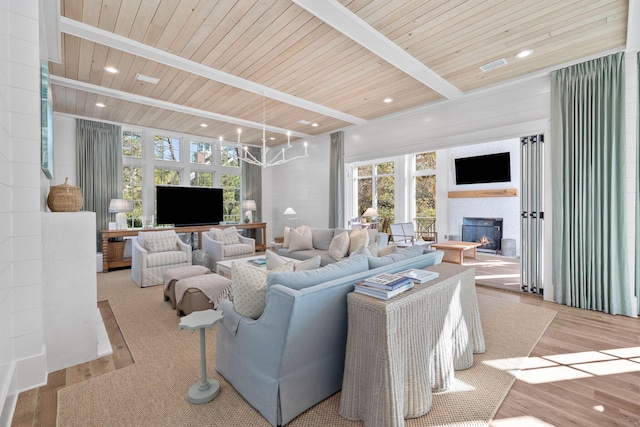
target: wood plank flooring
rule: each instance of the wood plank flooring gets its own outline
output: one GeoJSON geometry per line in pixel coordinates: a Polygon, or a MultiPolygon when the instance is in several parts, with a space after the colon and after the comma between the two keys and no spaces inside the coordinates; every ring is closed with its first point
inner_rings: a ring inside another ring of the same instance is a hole
{"type": "MultiPolygon", "coordinates": [[[[489,255],[480,255],[476,261],[465,259],[465,264],[475,264],[477,291],[480,296],[538,306],[557,311],[556,317],[532,352],[530,362],[558,363],[563,372],[548,372],[549,378],[543,382],[542,375],[530,375],[539,383],[517,380],[491,423],[490,427],[557,426],[640,426],[640,320],[568,307],[545,301],[540,297],[506,289],[518,290],[520,286],[514,286],[514,275],[519,274],[518,260],[503,259],[489,255]],[[597,366],[579,362],[590,355],[597,359],[612,357],[614,363],[609,369],[621,369],[629,372],[590,374],[584,378],[562,380],[567,373],[582,375],[597,366]],[[576,354],[562,363],[549,361],[558,357],[576,354]],[[624,355],[621,349],[628,349],[624,355]]],[[[20,393],[12,426],[17,427],[35,426],[46,427],[56,425],[57,405],[57,390],[72,384],[128,366],[134,362],[107,302],[103,302],[99,305],[113,349],[113,355],[49,374],[48,384],[44,387],[20,393]]],[[[530,374],[543,374],[542,367],[522,370],[530,374]]]]}

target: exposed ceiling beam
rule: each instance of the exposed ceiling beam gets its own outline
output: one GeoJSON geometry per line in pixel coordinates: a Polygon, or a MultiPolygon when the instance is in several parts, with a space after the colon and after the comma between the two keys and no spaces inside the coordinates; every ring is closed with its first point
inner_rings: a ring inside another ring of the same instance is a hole
{"type": "Polygon", "coordinates": [[[62,32],[151,60],[225,84],[301,108],[350,123],[359,125],[366,124],[366,120],[301,98],[236,76],[204,65],[179,56],[86,24],[62,16],[60,28],[62,32]]]}
{"type": "MultiPolygon", "coordinates": [[[[168,110],[200,117],[234,124],[262,130],[264,124],[238,118],[215,113],[151,98],[99,86],[62,77],[51,75],[50,80],[52,84],[58,85],[126,101],[168,110]]],[[[289,130],[267,125],[266,124],[265,129],[270,132],[286,135],[289,130]]],[[[309,139],[313,137],[312,135],[291,131],[291,135],[297,137],[305,139],[309,139]]]]}
{"type": "Polygon", "coordinates": [[[449,99],[457,99],[463,97],[463,92],[412,56],[335,0],[320,1],[316,0],[292,0],[292,1],[332,27],[392,65],[437,92],[449,99]]]}

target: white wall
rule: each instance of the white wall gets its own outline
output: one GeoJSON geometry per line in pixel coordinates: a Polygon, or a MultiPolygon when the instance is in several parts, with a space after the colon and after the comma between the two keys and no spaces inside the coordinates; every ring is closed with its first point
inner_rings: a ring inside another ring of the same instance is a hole
{"type": "Polygon", "coordinates": [[[43,333],[43,281],[42,277],[41,214],[44,205],[40,161],[40,126],[39,13],[37,0],[0,2],[0,201],[0,307],[0,421],[0,425],[10,425],[18,392],[42,384],[46,381],[46,358],[43,333]]]}
{"type": "Polygon", "coordinates": [[[491,142],[449,149],[449,161],[447,166],[449,191],[462,191],[516,188],[519,196],[511,197],[469,198],[448,198],[448,234],[461,235],[462,231],[462,218],[467,217],[503,218],[503,238],[516,239],[516,255],[520,254],[520,171],[520,143],[519,139],[491,142]],[[455,158],[500,153],[509,151],[511,166],[511,181],[498,183],[455,185],[455,158]]]}

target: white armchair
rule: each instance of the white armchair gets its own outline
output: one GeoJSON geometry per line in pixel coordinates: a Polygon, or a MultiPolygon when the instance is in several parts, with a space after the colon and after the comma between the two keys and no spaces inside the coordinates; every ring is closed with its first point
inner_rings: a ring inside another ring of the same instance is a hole
{"type": "Polygon", "coordinates": [[[145,287],[164,284],[163,273],[168,269],[192,264],[192,250],[191,246],[183,242],[178,237],[174,230],[166,230],[164,231],[152,231],[139,232],[137,237],[132,239],[132,257],[131,276],[133,281],[140,287],[145,287]]]}
{"type": "Polygon", "coordinates": [[[210,259],[212,270],[215,270],[216,264],[219,261],[248,257],[255,254],[255,240],[251,238],[240,235],[234,226],[225,229],[215,228],[211,228],[209,232],[202,233],[202,248],[210,259]]]}

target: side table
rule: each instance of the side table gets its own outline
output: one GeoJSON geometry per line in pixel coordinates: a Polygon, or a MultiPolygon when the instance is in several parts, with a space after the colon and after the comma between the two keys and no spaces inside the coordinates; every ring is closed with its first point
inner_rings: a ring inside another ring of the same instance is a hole
{"type": "Polygon", "coordinates": [[[210,310],[197,311],[181,318],[179,325],[179,329],[190,329],[193,333],[196,329],[200,330],[201,381],[190,387],[188,394],[189,401],[194,404],[200,404],[208,402],[212,400],[219,394],[220,388],[219,381],[212,379],[207,379],[206,362],[205,328],[211,329],[216,322],[220,321],[223,317],[222,313],[214,310],[210,310]]]}

